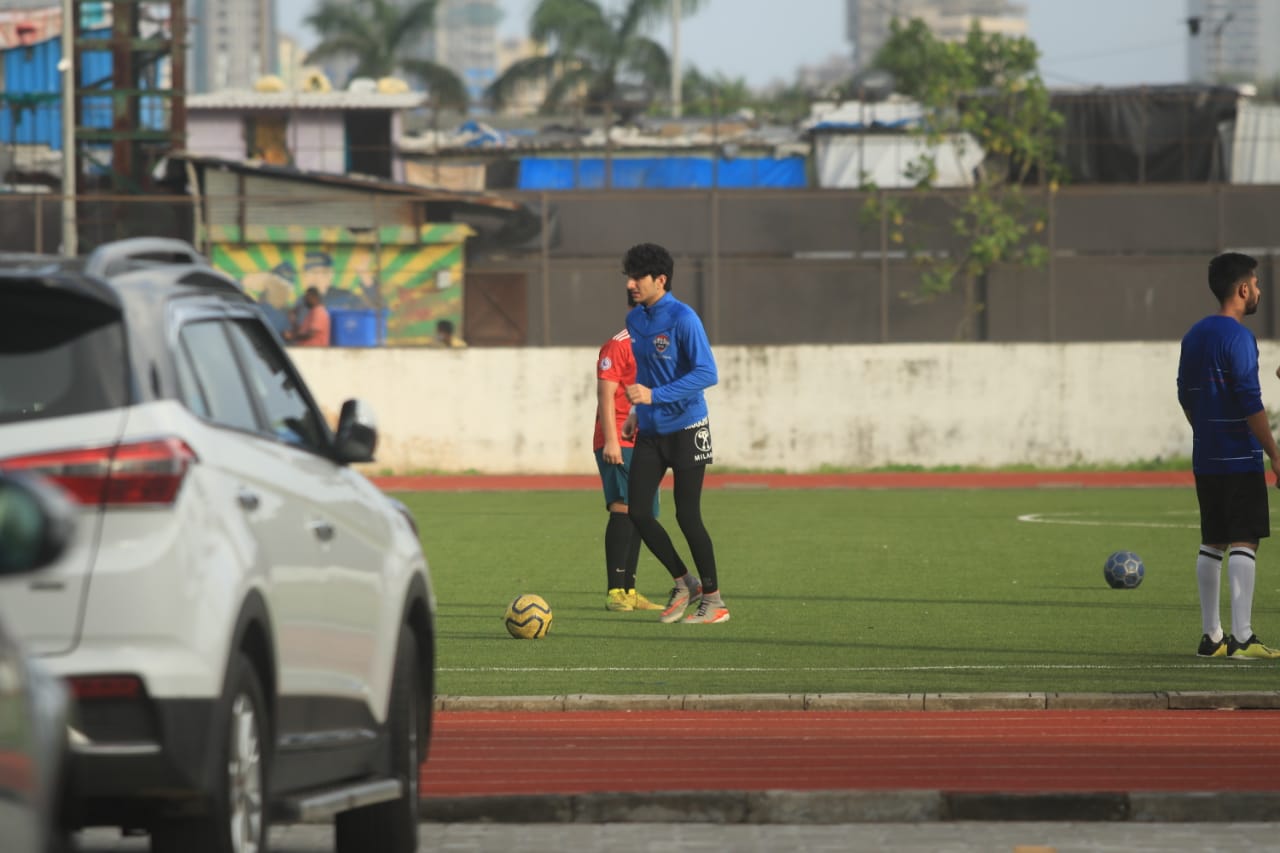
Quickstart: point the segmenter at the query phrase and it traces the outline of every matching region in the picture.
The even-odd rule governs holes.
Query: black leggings
[[[687,573],[688,569],[676,550],[669,535],[653,513],[654,498],[668,467],[655,443],[647,441],[642,437],[636,444],[631,460],[629,483],[629,514],[647,547],[675,579]],[[718,588],[713,542],[702,520],[700,504],[706,465],[696,465],[674,471],[674,502],[677,522],[687,542],[705,594],[716,592]]]

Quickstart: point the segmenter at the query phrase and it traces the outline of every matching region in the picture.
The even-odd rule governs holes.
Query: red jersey
[[[597,379],[618,382],[614,400],[614,410],[617,432],[621,447],[633,447],[635,443],[622,438],[622,426],[630,413],[631,405],[627,397],[625,387],[636,382],[636,365],[628,332],[624,329],[603,345],[600,350],[597,365]],[[604,449],[605,441],[597,410],[592,451]]]

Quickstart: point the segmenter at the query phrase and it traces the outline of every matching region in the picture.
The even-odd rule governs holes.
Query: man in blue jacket
[[[1256,555],[1261,539],[1269,536],[1269,505],[1263,464],[1265,455],[1273,472],[1280,476],[1280,456],[1261,397],[1256,338],[1242,323],[1243,318],[1256,312],[1260,299],[1256,259],[1233,251],[1216,256],[1209,264],[1208,283],[1220,306],[1219,311],[1195,323],[1182,340],[1177,382],[1178,400],[1193,431],[1193,468],[1201,520],[1201,543],[1196,564],[1203,632],[1198,654],[1203,657],[1250,661],[1280,658],[1280,652],[1260,643],[1250,623],[1256,578]],[[1225,555],[1227,564],[1232,634],[1223,635],[1219,610],[1221,574]]]
[[[675,582],[660,621],[713,624],[730,621],[730,614],[719,592],[713,543],[703,523],[700,504],[706,466],[713,461],[705,390],[718,382],[717,369],[705,330],[695,311],[670,294],[674,263],[670,254],[661,246],[644,242],[629,249],[622,261],[628,292],[635,305],[626,317],[636,364],[636,382],[625,389],[635,409],[624,425],[624,435],[635,435],[628,490],[630,495],[629,514],[647,547],[671,574]],[[667,469],[673,470],[675,512],[699,576],[693,578],[653,511],[654,498]],[[690,606],[697,606],[693,614],[685,615]]]

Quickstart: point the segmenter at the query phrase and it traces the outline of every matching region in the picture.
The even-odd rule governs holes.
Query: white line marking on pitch
[[[1145,663],[1126,665],[1055,665],[1051,664],[1033,665],[947,665],[892,667],[728,667],[700,668],[706,671],[727,673],[744,672],[915,672],[938,671],[1001,671],[1056,670],[1122,671],[1155,669],[1170,670],[1184,670],[1214,668],[1221,668],[1223,664],[1206,662],[1197,664],[1172,664],[1164,665]],[[670,667],[541,667],[514,666],[510,667],[437,667],[437,672],[472,673],[495,672],[573,673],[580,672],[670,672]]]
[[[1100,519],[1083,519],[1065,517],[1073,514],[1058,513],[1054,514],[1029,513],[1017,516],[1017,521],[1031,523],[1084,526],[1103,526],[1149,528],[1180,529],[1199,529],[1199,525],[1140,521],[1123,521]]]

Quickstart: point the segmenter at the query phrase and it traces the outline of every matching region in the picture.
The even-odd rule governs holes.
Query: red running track
[[[707,712],[703,711],[441,712],[436,715],[430,755],[422,776],[422,795],[436,797],[696,790],[929,790],[984,793],[1233,792],[1280,790],[1280,713],[1273,711],[1039,711],[816,712],[812,711]]]

